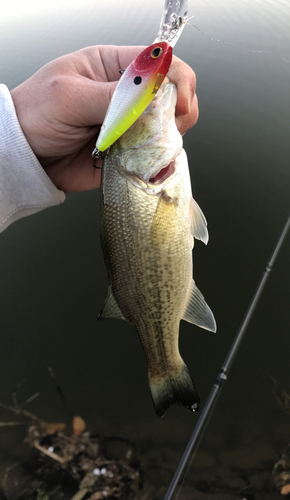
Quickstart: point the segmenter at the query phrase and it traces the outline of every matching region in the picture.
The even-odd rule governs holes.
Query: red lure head
[[[151,45],[142,51],[137,57],[134,62],[134,69],[140,72],[157,73],[161,73],[165,76],[169,69],[172,59],[172,47],[166,42],[159,42]]]

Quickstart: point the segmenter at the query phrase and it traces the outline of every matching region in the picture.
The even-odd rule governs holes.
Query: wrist
[[[21,86],[17,87],[10,92],[14,106],[16,114],[19,124],[26,139],[33,152],[37,156],[39,156],[39,151],[37,151],[37,142],[35,139],[36,133],[35,135],[31,129],[34,121],[30,113],[29,104],[26,103],[25,98],[22,94],[21,90]]]

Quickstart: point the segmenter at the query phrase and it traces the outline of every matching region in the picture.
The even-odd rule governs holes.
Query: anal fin
[[[214,316],[211,310],[205,301],[204,297],[195,284],[194,280],[192,280],[192,288],[190,298],[185,312],[182,319],[183,319],[202,328],[206,329],[215,333],[217,328]]]

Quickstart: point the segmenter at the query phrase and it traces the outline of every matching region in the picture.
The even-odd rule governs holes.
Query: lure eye
[[[142,78],[140,76],[136,76],[134,79],[134,83],[135,85],[139,85],[142,81]]]
[[[160,57],[163,52],[162,48],[160,47],[155,47],[151,52],[151,57],[155,59],[156,58]]]

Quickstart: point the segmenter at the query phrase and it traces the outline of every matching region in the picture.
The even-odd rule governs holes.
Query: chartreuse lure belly
[[[100,157],[102,153],[110,146],[132,125],[143,112],[155,96],[169,69],[172,58],[172,48],[167,42],[164,41],[155,43],[143,50],[124,72],[116,88],[111,101],[93,153],[93,157]]]

